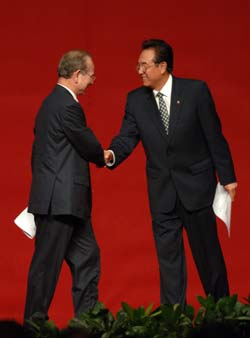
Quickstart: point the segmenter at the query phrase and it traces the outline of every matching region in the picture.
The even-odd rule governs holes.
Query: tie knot
[[[163,94],[160,92],[158,92],[156,96],[159,98],[163,98],[164,94]]]

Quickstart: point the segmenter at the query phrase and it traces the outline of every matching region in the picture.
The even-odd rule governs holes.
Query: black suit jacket
[[[186,209],[193,211],[211,205],[213,201],[217,181],[216,172],[222,185],[236,181],[230,150],[221,130],[221,125],[209,90],[204,81],[177,78],[173,77],[173,83],[171,101],[169,135],[166,135],[152,90],[146,87],[141,87],[128,94],[125,115],[119,135],[114,138],[110,146],[116,156],[116,162],[114,168],[127,158],[137,144],[141,139],[146,155],[146,167],[151,214],[155,215],[169,211],[174,207],[177,193]]]
[[[56,85],[53,91],[44,101],[36,117],[34,132],[35,136],[32,152],[32,181],[29,202],[29,212],[34,214],[73,215],[83,219],[88,218],[91,212],[91,187],[89,166],[89,162],[92,162],[99,166],[104,166],[104,162],[103,149],[93,133],[87,126],[85,117],[82,109],[79,103],[75,101],[70,93],[60,85]]]

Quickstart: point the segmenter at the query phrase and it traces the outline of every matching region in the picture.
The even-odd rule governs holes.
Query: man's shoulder
[[[82,113],[82,108],[79,103],[78,103],[74,100],[72,96],[66,89],[61,86],[56,85],[52,90],[44,99],[41,103],[40,107],[37,113],[37,115],[44,115],[49,114],[52,119],[54,115],[63,114],[67,111],[72,111]]]
[[[182,86],[190,86],[195,88],[196,87],[201,87],[207,84],[206,83],[204,80],[189,78],[173,77],[173,83],[175,83]]]
[[[188,78],[177,77],[173,76],[173,86],[177,86],[185,88],[193,89],[193,90],[201,88],[205,86],[206,88],[207,86],[206,81],[198,79]],[[144,86],[141,86],[129,91],[128,96],[129,98],[133,98],[135,97],[137,98],[147,96],[152,94],[152,89],[148,87]]]
[[[128,97],[138,97],[148,95],[152,93],[152,89],[148,87],[144,86],[140,86],[142,87],[138,87],[132,90],[128,93]]]
[[[57,84],[52,90],[50,94],[46,97],[49,98],[53,99],[55,98],[59,98],[64,101],[75,101],[71,94],[67,89],[62,86]]]
[[[57,84],[47,96],[44,100],[43,103],[44,104],[55,107],[65,107],[69,105],[72,106],[79,106],[79,105],[74,99],[67,89]]]
[[[191,93],[195,94],[196,92],[198,95],[202,92],[210,92],[209,86],[207,84],[204,80],[188,78],[185,78],[173,77],[173,88],[181,90],[191,94]]]

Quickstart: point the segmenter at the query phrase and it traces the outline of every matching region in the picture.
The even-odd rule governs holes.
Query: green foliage
[[[33,338],[55,338],[59,337],[59,330],[55,325],[53,321],[45,319],[43,314],[37,313],[35,313],[30,319],[26,321],[26,324],[28,328],[30,336]]]
[[[245,297],[243,298],[250,306],[250,292],[248,296],[249,297]]]
[[[214,301],[213,297],[209,296],[206,299],[202,297],[198,297],[199,302],[202,306],[198,311],[197,315],[195,319],[194,324],[195,330],[202,332],[208,330],[218,334],[221,332],[221,335],[228,336],[229,332],[231,337],[250,337],[250,304],[244,304],[239,302],[236,294],[230,297],[224,297],[220,299],[217,303]]]
[[[204,335],[205,330],[215,331],[215,335],[220,332],[233,332],[238,337],[250,337],[250,306],[249,297],[245,299],[248,302],[245,304],[238,301],[237,295],[222,298],[216,303],[211,295],[206,298],[199,296],[198,299],[201,306],[196,315],[192,306],[188,305],[183,309],[179,304],[173,305],[162,305],[154,311],[151,303],[146,309],[143,307],[134,308],[122,301],[121,308],[117,313],[115,317],[112,314],[102,303],[98,302],[94,308],[76,318],[71,319],[69,323],[69,328],[82,328],[86,330],[92,338],[182,338],[199,337]],[[37,338],[55,338],[59,337],[59,331],[55,326],[53,322],[36,317],[31,319],[29,323],[32,330],[32,337]]]
[[[230,297],[222,297],[216,304],[212,296],[208,296],[206,299],[202,297],[197,297],[199,301],[202,306],[198,311],[197,316],[195,320],[195,325],[198,326],[202,325],[206,323],[231,321],[235,322],[240,321],[250,321],[250,304],[244,304],[239,302],[236,294]]]
[[[80,314],[79,318],[74,318],[70,320],[69,325],[69,327],[83,328],[87,330],[93,337],[101,337],[106,338],[105,334],[110,331],[112,327],[114,322],[114,318],[112,314],[109,310],[105,308],[104,304],[100,302],[98,302],[93,309],[92,309],[85,313]]]

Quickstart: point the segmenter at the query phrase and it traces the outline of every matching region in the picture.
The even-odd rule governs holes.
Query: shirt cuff
[[[115,155],[113,151],[109,149],[107,150],[111,152],[113,157],[113,161],[112,162],[108,162],[106,165],[106,166],[111,167],[115,164]]]

